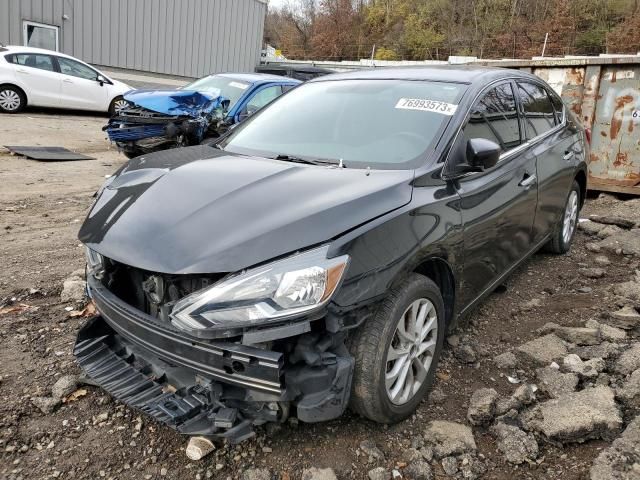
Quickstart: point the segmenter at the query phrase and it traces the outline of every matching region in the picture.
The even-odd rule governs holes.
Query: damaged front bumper
[[[74,350],[78,362],[88,375],[113,396],[124,403],[141,410],[184,434],[224,438],[235,444],[253,435],[253,426],[271,421],[282,422],[292,413],[305,422],[324,421],[339,417],[348,405],[354,361],[347,351],[340,334],[332,335],[321,329],[257,345],[245,345],[233,340],[203,340],[192,337],[157,319],[126,304],[90,275],[88,281],[91,295],[101,316],[90,319],[79,332]],[[292,329],[283,329],[284,335],[291,335]],[[278,350],[266,349],[277,345]]]

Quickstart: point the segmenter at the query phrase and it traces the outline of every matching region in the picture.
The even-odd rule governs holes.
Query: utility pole
[[[545,35],[545,38],[542,50],[541,57],[544,57],[545,52],[548,39],[549,33],[548,35],[548,31]]]
[[[371,56],[371,60],[373,61],[375,57],[375,50],[376,48],[375,43],[372,48]]]

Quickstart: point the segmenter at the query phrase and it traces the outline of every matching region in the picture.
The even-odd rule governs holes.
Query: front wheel
[[[580,185],[574,181],[566,201],[564,211],[562,216],[552,235],[547,248],[551,253],[562,254],[569,251],[575,234],[581,202],[581,192]]]
[[[433,384],[435,372],[442,347],[445,328],[443,299],[440,291],[433,281],[421,275],[413,274],[390,292],[374,317],[355,331],[349,343],[351,351],[355,358],[355,367],[351,400],[351,408],[361,415],[380,423],[396,423],[410,416]]]
[[[120,113],[124,109],[128,107],[128,102],[121,96],[119,96],[114,98],[110,104],[108,111],[109,115],[112,117]]]

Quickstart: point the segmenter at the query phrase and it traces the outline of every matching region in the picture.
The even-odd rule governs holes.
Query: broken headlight
[[[104,263],[104,258],[100,253],[96,252],[85,246],[85,253],[87,265],[88,272],[86,273],[93,275],[96,279],[100,280],[104,275],[105,270]]]
[[[204,330],[224,327],[237,328],[276,321],[283,318],[310,312],[326,304],[336,289],[341,280],[349,259],[348,255],[327,259],[328,245],[259,267],[253,268],[227,278],[212,286],[194,293],[177,302],[171,314],[173,325],[188,330]]]

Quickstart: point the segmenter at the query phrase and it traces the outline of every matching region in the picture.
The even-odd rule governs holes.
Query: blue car
[[[170,148],[207,143],[221,135],[233,125],[242,121],[273,100],[302,82],[298,80],[274,75],[226,73],[206,76],[176,90],[133,90],[123,95],[128,105],[118,110],[103,129],[107,132],[109,138],[129,158],[154,151]]]

